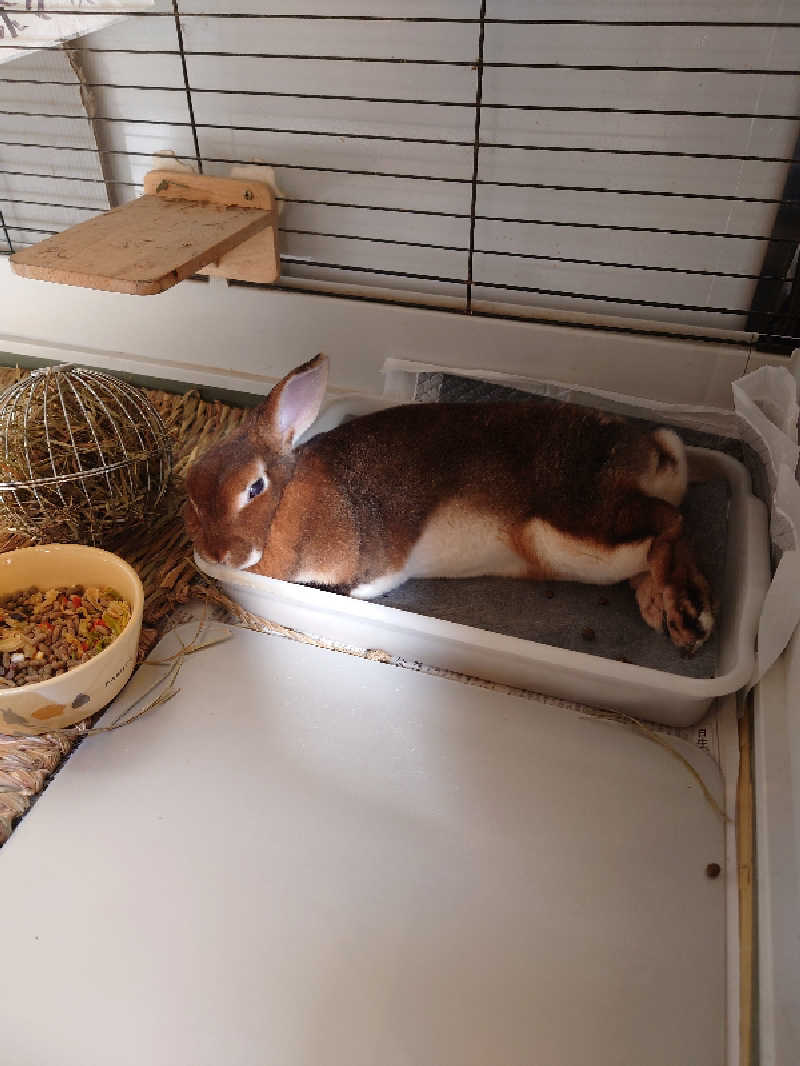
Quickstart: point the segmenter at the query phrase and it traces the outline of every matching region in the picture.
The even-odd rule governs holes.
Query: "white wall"
[[[730,406],[730,382],[746,371],[748,348],[531,323],[499,321],[343,299],[187,281],[156,297],[130,297],[17,278],[7,261],[0,259],[0,294],[2,298],[0,352],[79,361],[174,380],[262,393],[288,369],[324,349],[331,358],[333,387],[366,392],[383,391],[381,368],[387,355],[456,367],[483,368],[566,381],[674,401]]]

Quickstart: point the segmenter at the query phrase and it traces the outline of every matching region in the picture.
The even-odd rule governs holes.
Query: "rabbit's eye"
[[[249,486],[248,493],[248,501],[253,499],[263,493],[265,486],[265,482],[263,477],[260,477]]]

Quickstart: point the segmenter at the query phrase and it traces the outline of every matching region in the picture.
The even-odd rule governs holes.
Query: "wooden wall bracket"
[[[10,256],[13,271],[24,277],[101,290],[138,295],[155,295],[200,271],[233,279],[268,284],[278,280],[280,269],[277,236],[277,213],[273,189],[265,182],[191,174],[173,170],[153,170],[145,176],[142,196]]]

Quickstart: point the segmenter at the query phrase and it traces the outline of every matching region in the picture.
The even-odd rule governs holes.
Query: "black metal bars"
[[[789,20],[699,20],[550,18],[486,17],[483,21],[487,24],[510,25],[535,25],[631,27],[724,28],[800,28],[800,22]],[[182,18],[222,19],[227,20],[246,19],[256,21],[315,21],[441,24],[478,24],[479,16],[438,16],[325,13],[221,11],[183,11]],[[70,15],[81,18],[85,16],[153,18],[170,17],[170,12],[161,10],[112,8],[107,10],[99,7],[69,11],[60,7],[50,10],[60,16]],[[48,14],[47,3],[39,3],[38,13]]]
[[[473,144],[473,156],[470,195],[470,207],[465,307],[466,314],[470,314],[472,309],[473,264],[475,247],[476,208],[478,184],[481,123],[481,112],[483,87],[486,0],[481,0],[480,4],[476,70],[475,110]]]
[[[470,185],[473,192],[478,185],[501,188],[606,194],[631,197],[640,196],[774,205],[800,203],[800,197],[757,197],[721,193],[641,188],[622,188],[586,185],[570,185],[541,182],[506,181],[478,178],[477,161],[479,148],[506,147],[480,140],[480,123],[476,117],[476,136],[473,142],[438,141],[431,139],[385,137],[381,135],[358,134],[354,135],[331,132],[307,131],[203,123],[125,118],[100,117],[93,117],[93,122],[108,122],[132,125],[143,123],[160,126],[189,127],[196,142],[198,129],[230,130],[235,132],[282,133],[378,140],[400,140],[404,142],[469,146],[473,148],[473,173],[471,178],[394,173],[366,172],[342,168],[338,172],[354,176],[360,174],[416,180],[451,182]],[[45,117],[83,121],[80,116],[45,113],[13,112],[0,109],[0,115],[19,115],[41,118]],[[202,157],[198,154],[197,163],[202,174]],[[480,114],[480,106],[476,104],[476,115]],[[29,176],[48,177],[44,174]],[[315,171],[321,168],[306,167]]]
[[[773,235],[705,230],[679,229],[675,228],[594,222],[587,222],[517,216],[502,216],[476,213],[475,217],[478,221],[501,222],[512,224],[544,226],[560,228],[598,230],[620,232],[713,238],[722,240],[776,242],[794,243],[794,238],[781,238]],[[311,205],[374,212],[469,220],[471,216],[467,213],[420,208],[410,208],[391,205],[374,205],[352,202],[281,196],[277,198],[286,204]],[[0,201],[21,206],[46,207],[80,211],[99,212],[99,208],[95,206],[49,201],[29,200],[21,198],[0,197]],[[716,272],[708,272],[713,276],[725,276]],[[475,248],[476,253],[488,251],[485,249]]]
[[[638,27],[709,28],[800,28],[800,22],[789,20],[669,20],[647,19],[525,18],[506,17],[502,18],[486,17],[483,21],[487,24],[505,25]],[[310,21],[384,23],[457,24],[473,25],[479,22],[479,16],[425,16],[364,14],[277,12],[224,12],[210,10],[182,12],[182,18],[269,21]],[[81,18],[88,16],[150,18],[171,17],[168,11],[135,9],[129,10],[117,8],[110,9],[96,8],[66,11],[59,7],[56,12],[61,17],[69,15]],[[42,3],[38,11],[46,15],[48,6]]]
[[[344,184],[333,181],[327,190],[299,185],[281,200],[292,209],[280,229],[287,245],[283,258],[289,272],[329,272],[400,279],[423,284],[430,291],[419,299],[435,302],[436,294],[430,286],[460,286],[464,292],[463,312],[486,312],[485,293],[507,294],[509,306],[505,317],[531,317],[531,310],[512,294],[529,294],[581,304],[587,302],[696,314],[747,318],[747,309],[738,305],[743,286],[718,289],[714,301],[710,284],[694,293],[687,284],[675,285],[664,294],[675,299],[653,299],[660,291],[631,282],[630,287],[620,271],[641,272],[641,277],[698,279],[758,282],[757,291],[764,293],[788,292],[796,275],[797,243],[793,225],[784,224],[800,205],[800,190],[789,183],[780,196],[765,184],[773,179],[771,171],[741,190],[734,182],[735,172],[721,189],[711,171],[672,170],[679,180],[650,181],[637,189],[623,167],[597,167],[607,170],[600,181],[573,179],[574,166],[564,176],[551,170],[561,152],[575,153],[589,165],[596,159],[624,157],[726,162],[786,166],[789,160],[779,151],[758,153],[743,139],[741,148],[733,141],[739,128],[731,126],[731,133],[721,133],[728,122],[775,123],[798,122],[794,107],[786,106],[788,95],[777,90],[790,77],[797,77],[797,70],[769,65],[756,58],[752,66],[742,65],[739,56],[748,56],[748,49],[732,50],[736,65],[692,63],[649,64],[650,54],[632,55],[630,63],[585,62],[573,49],[566,58],[576,62],[558,62],[558,54],[533,55],[528,62],[507,62],[500,49],[489,50],[487,34],[513,33],[517,26],[605,27],[602,42],[613,42],[613,27],[638,26],[657,32],[659,27],[729,29],[745,32],[800,29],[800,22],[789,20],[655,20],[492,18],[487,0],[481,0],[477,15],[455,17],[388,15],[289,14],[274,12],[181,11],[177,0],[170,0],[170,10],[131,12],[135,18],[170,18],[174,24],[176,48],[117,47],[98,47],[90,38],[84,43],[67,44],[65,48],[95,55],[176,56],[178,77],[172,85],[129,84],[132,75],[111,81],[99,76],[85,82],[85,89],[134,90],[141,93],[184,93],[188,120],[161,118],[152,109],[126,116],[106,113],[97,117],[101,138],[125,128],[146,130],[167,127],[190,132],[194,153],[187,156],[201,172],[205,164],[228,165],[251,162],[246,158],[235,158],[239,151],[217,153],[209,142],[224,133],[239,133],[246,145],[248,134],[290,138],[292,144],[303,142],[309,159],[279,161],[270,157],[270,164],[295,173],[383,179],[399,183],[396,196],[381,185],[374,190],[361,180],[354,195],[342,194]],[[371,55],[367,52],[384,52],[384,36],[374,48],[364,47],[363,54],[347,55],[335,37],[332,46],[305,53],[298,51],[293,38],[284,38],[273,51],[239,50],[192,48],[186,21],[199,18],[219,20],[285,21],[292,26],[303,21],[325,23],[335,31],[336,24],[368,23],[431,26],[436,24],[475,27],[476,55],[458,55],[446,50],[438,56],[427,48],[423,55],[414,55],[413,44],[402,49],[410,55]],[[748,97],[728,99],[720,93],[703,108],[669,107],[684,100],[664,98],[664,107],[606,106],[601,98],[573,98],[516,99],[500,86],[487,95],[485,74],[487,69],[597,74],[622,72],[649,77],[656,73],[708,76],[708,85],[727,86],[726,78],[764,77],[777,88],[771,106],[749,108]],[[367,86],[378,93],[326,92],[324,68],[318,68],[317,81],[273,88],[249,81],[258,61],[267,64],[273,60],[295,62],[301,71],[313,60],[329,64],[373,66],[376,72],[407,65],[410,77],[426,67],[475,69],[475,100],[448,98],[448,81],[437,80],[437,91],[426,95],[417,87],[415,100],[381,92],[380,80]],[[607,117],[609,131],[617,117],[631,116],[638,119],[691,119],[693,142],[701,150],[649,146],[646,122],[628,123],[629,137],[645,137],[644,143],[625,146],[600,142],[589,146],[564,143],[569,137],[562,135],[558,144],[520,143],[502,132],[486,137],[488,114],[511,114],[517,129],[527,114],[562,114],[600,116],[593,128],[603,131],[602,116]],[[209,97],[299,101],[375,105],[378,129],[368,130],[341,121],[320,123],[316,129],[298,127],[317,124],[298,122],[288,129],[276,122],[247,124],[199,121],[193,98],[202,94],[206,101]],[[87,214],[98,209],[72,201],[81,199],[77,190],[103,183],[103,179],[80,175],[70,178],[67,165],[57,168],[62,173],[36,174],[38,164],[16,159],[0,171],[0,178],[22,179],[28,182],[2,202],[11,207],[32,209],[13,219],[25,225],[6,227],[6,234],[45,233],[59,223],[38,214],[63,209]],[[249,62],[247,77],[229,87],[197,86],[190,81],[195,58],[232,58]],[[428,130],[387,129],[386,106],[419,107],[420,123],[445,123],[444,114],[452,113],[456,136],[427,136]],[[405,173],[378,157],[390,155],[389,148],[408,145],[438,150],[450,173],[438,175],[428,172],[438,168],[428,163],[417,164],[418,173]],[[137,190],[138,160],[148,160],[151,153],[115,146],[120,141],[110,140],[97,146],[99,159],[130,160],[132,167],[109,177],[107,184],[121,190]],[[510,163],[509,152],[534,153],[538,160],[544,157],[552,172],[537,176],[537,181],[509,180],[517,175],[490,172],[489,168],[501,159]],[[782,319],[770,305],[759,309],[759,319],[750,318],[749,325],[757,321],[762,331],[783,337],[792,333],[799,315],[794,303],[784,301]],[[584,291],[594,287],[592,277],[569,277],[573,287],[561,284],[566,266],[614,272],[621,284],[608,284],[606,293]],[[90,152],[95,149],[61,144],[35,144],[30,136],[15,141],[10,137],[0,142],[3,147],[48,152]],[[355,242],[377,249],[373,267],[357,266],[358,257],[339,253],[335,242]],[[351,166],[330,165],[327,153],[338,140],[353,144]],[[629,242],[619,259],[610,239],[601,240],[602,233],[642,235],[641,249]],[[776,207],[783,222],[771,236],[763,224],[764,214],[748,208]],[[4,77],[0,81],[6,86],[70,85],[58,80]],[[751,254],[741,250],[750,241],[754,250],[763,244],[767,256],[762,274],[756,273]],[[13,111],[17,118],[46,123],[53,115],[24,106]],[[518,272],[513,264],[560,268],[560,276],[545,277],[540,270]],[[649,263],[644,241],[651,235],[660,241],[658,256]],[[460,125],[471,109],[474,113],[472,137],[458,136]],[[531,192],[530,197],[491,199],[493,190]],[[697,137],[710,121],[709,145],[732,150],[705,151],[706,144]],[[714,206],[749,209],[740,215],[712,213]],[[637,205],[635,218],[613,206],[621,201]],[[51,195],[44,181],[64,185],[64,198]],[[572,206],[582,195],[596,198],[579,202],[588,205],[588,218]],[[295,279],[293,287],[323,283],[325,277]],[[465,275],[449,261],[467,253]],[[377,248],[395,249],[398,253],[382,263]],[[71,12],[75,15],[104,15],[103,7]],[[442,182],[444,188],[428,196],[424,184]],[[669,237],[692,239],[698,243],[665,244]],[[406,197],[403,181],[415,183],[414,194]],[[713,249],[700,251],[702,241],[718,242]],[[243,29],[242,44],[250,44],[249,27]],[[308,152],[308,145],[320,145],[316,158]],[[584,251],[580,234],[594,242]],[[408,297],[398,289],[397,299],[408,304]],[[204,64],[206,82],[214,65]],[[419,250],[419,256],[403,255],[403,250]],[[708,225],[700,212],[708,204]],[[463,223],[465,241],[455,230]],[[72,121],[76,115],[64,115],[59,121]],[[407,217],[409,232],[398,223]],[[357,195],[367,189],[366,204]],[[587,61],[596,54],[586,46]],[[759,134],[758,145],[771,144]],[[558,194],[535,199],[535,193]],[[639,101],[622,98],[619,102],[635,104]],[[772,143],[784,150],[780,137]],[[454,190],[448,204],[447,186]],[[671,123],[671,130],[680,129],[680,123]],[[347,211],[347,216],[335,216],[336,211]],[[374,144],[375,165],[370,166]],[[0,47],[17,47],[12,41]],[[548,126],[559,128],[554,118]],[[118,36],[113,43],[127,43]],[[283,154],[291,155],[284,142]],[[180,146],[187,148],[188,135]],[[358,157],[363,151],[366,166]],[[516,284],[530,280],[539,284]],[[289,48],[279,47],[289,39]],[[126,110],[133,110],[129,98]],[[162,73],[159,80],[170,80]],[[581,85],[596,84],[580,80]]]
[[[2,229],[3,236],[6,243],[7,244],[8,254],[13,254],[14,249],[5,220],[2,210],[0,210],[0,229]]]
[[[182,42],[177,49],[142,49],[63,44],[50,46],[15,43],[0,44],[0,50],[37,51],[59,48],[91,54],[198,57],[329,62],[447,67],[465,68],[475,66],[474,61],[466,59],[451,59],[396,56],[367,56],[312,53],[268,52],[252,52],[215,49],[184,49]],[[795,77],[797,72],[792,68],[737,68],[706,66],[667,66],[547,63],[498,61],[485,60],[484,68],[510,69],[573,70],[619,72],[717,74],[721,75]]]
[[[703,152],[661,149],[648,149],[571,145],[543,145],[495,142],[483,140],[483,147],[545,153],[567,153],[597,155],[666,158],[785,164],[794,162],[791,156],[782,156]],[[274,161],[274,165],[284,168],[348,174],[459,182],[469,183],[469,178],[362,170]],[[89,148],[85,146],[56,145],[44,143],[0,140],[0,146],[45,149],[49,151],[91,152],[100,155],[136,156],[150,159],[151,153],[132,150]],[[423,140],[419,143],[431,143],[457,147],[471,147],[472,141],[444,140]],[[225,164],[236,164],[246,161],[229,157],[211,157],[203,155],[202,159],[206,162]],[[356,98],[314,95],[310,98],[330,100],[347,100]],[[186,160],[194,159],[194,155],[185,155],[178,153],[175,158]],[[32,81],[26,84],[61,84],[56,83]],[[292,129],[280,129],[279,133],[294,133]],[[321,135],[342,136],[332,131]],[[103,87],[103,82],[85,87]],[[111,88],[133,88],[108,84]],[[192,88],[193,95],[204,90]],[[173,123],[159,121],[158,125],[169,125]],[[211,92],[222,92],[222,90],[207,90]],[[231,89],[230,94],[239,92]],[[274,95],[268,93],[258,95]],[[394,101],[406,103],[410,101]]]
[[[199,174],[203,172],[203,165],[200,150],[190,87],[180,17],[178,0],[171,0],[176,33],[179,49],[185,94],[195,150],[195,159]],[[93,121],[108,121],[105,119],[100,119],[93,117]]]

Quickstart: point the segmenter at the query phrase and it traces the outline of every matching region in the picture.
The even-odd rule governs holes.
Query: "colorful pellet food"
[[[55,677],[90,659],[113,642],[130,621],[131,607],[114,589],[76,585],[45,590],[30,588],[0,597],[0,651],[2,658],[0,669],[0,688],[16,687]]]

